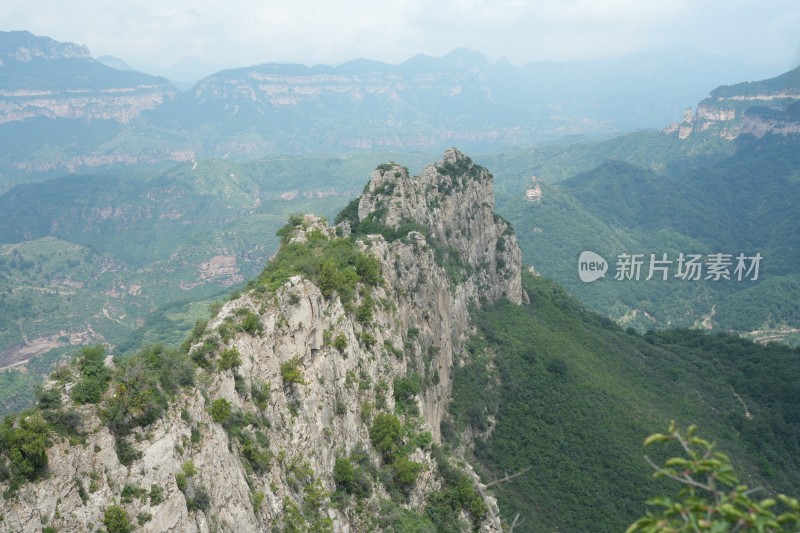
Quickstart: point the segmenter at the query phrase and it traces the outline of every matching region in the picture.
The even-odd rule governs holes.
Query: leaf
[[[718,452],[714,452],[713,456],[717,459],[726,463],[730,463],[730,458],[727,454],[723,452],[717,451]]]
[[[689,460],[677,457],[668,459],[665,463],[665,466],[678,466],[680,467],[689,466],[692,464]]]
[[[671,499],[669,497],[661,496],[657,496],[646,501],[647,505],[655,506],[659,506],[667,508],[671,508],[673,504]]]
[[[800,501],[794,498],[782,494],[778,494],[778,499],[784,504],[792,509],[796,511],[800,511]]]
[[[738,518],[746,518],[747,514],[735,508],[732,504],[728,503],[723,504],[718,507],[723,513],[734,516]]]
[[[656,433],[647,437],[642,445],[647,446],[656,442],[665,442],[670,441],[672,437],[660,433]]]
[[[713,445],[708,441],[704,439],[698,437],[694,437],[690,439],[690,443],[700,445],[707,449],[709,449],[713,447]]]
[[[767,498],[769,499],[765,499],[760,502],[760,506],[766,509],[773,506],[777,504],[776,500],[775,500],[771,498]]]
[[[651,526],[655,524],[655,519],[652,517],[643,517],[638,520],[626,529],[625,533],[633,533],[637,531],[644,530],[647,526]]]

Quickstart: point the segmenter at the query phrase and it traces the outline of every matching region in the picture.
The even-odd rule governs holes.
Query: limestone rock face
[[[94,60],[86,46],[41,37],[22,31],[0,32],[0,69],[8,78],[0,91],[0,124],[19,122],[42,118],[58,119],[111,120],[127,123],[139,116],[142,112],[155,109],[174,100],[179,92],[167,80],[135,72],[120,73]],[[82,153],[80,157],[87,158],[99,155]],[[115,153],[116,157],[126,157]]]
[[[445,151],[443,160],[437,164],[427,166],[419,177],[408,177],[408,170],[397,165],[383,165],[373,172],[367,191],[361,198],[358,211],[360,220],[373,216],[394,229],[410,221],[428,229],[430,238],[446,251],[455,250],[474,273],[465,280],[471,296],[485,297],[493,302],[503,295],[515,303],[521,303],[523,296],[520,274],[521,252],[510,224],[493,213],[494,203],[491,174],[484,168],[474,164],[467,156],[455,149]]]
[[[787,135],[796,134],[800,129],[800,88],[798,84],[800,69],[795,69],[775,78],[759,82],[747,82],[729,86],[722,86],[712,91],[709,97],[699,103],[694,114],[688,108],[681,123],[672,124],[662,131],[670,136],[677,132],[680,140],[698,137],[720,137],[730,140],[735,139],[741,135],[752,135],[759,138],[769,133],[776,135]]]
[[[113,436],[91,408],[85,408],[86,443],[73,445],[58,438],[48,450],[49,476],[23,486],[14,498],[0,502],[0,531],[39,531],[46,525],[68,533],[102,528],[104,509],[118,502],[141,531],[270,531],[287,527],[291,519],[341,532],[378,530],[383,500],[390,499],[384,480],[388,460],[371,444],[370,429],[380,413],[396,413],[407,429],[400,442],[412,449],[407,457],[420,471],[398,505],[423,513],[428,495],[444,486],[430,446],[440,442],[440,422],[445,417],[452,389],[451,370],[466,353],[462,347],[470,331],[469,308],[505,298],[520,304],[526,297],[521,286],[520,250],[509,224],[493,214],[492,176],[457,150],[447,150],[443,160],[414,177],[397,164],[380,165],[358,203],[358,215],[332,228],[316,217],[306,215],[283,237],[287,247],[347,238],[352,230],[359,252],[379,260],[382,282],[363,286],[345,304],[336,292],[326,294],[312,279],[292,274],[274,290],[256,282],[241,296],[226,303],[193,344],[190,354],[206,353],[212,364],[197,373],[194,386],[179,393],[161,419],[125,438],[139,456],[126,467],[118,461]],[[371,494],[359,503],[352,497],[334,506],[325,495],[335,492],[334,466],[338,458],[351,456],[354,451],[384,474],[376,474]],[[496,501],[479,489],[488,511],[477,526],[482,531],[500,531]],[[394,387],[412,375],[421,383],[413,397],[401,399],[406,407],[399,409]],[[219,370],[223,351],[235,350],[241,360],[231,368]],[[470,465],[464,466],[461,474],[481,486]],[[220,406],[227,406],[232,418],[221,421]],[[371,301],[372,313],[366,319],[360,311]],[[463,525],[469,529],[470,519],[462,510]]]

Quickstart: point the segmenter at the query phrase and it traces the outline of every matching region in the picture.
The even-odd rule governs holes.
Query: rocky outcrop
[[[678,134],[678,138],[682,140],[701,134],[714,136],[732,140],[743,134],[749,134],[760,137],[769,133],[780,135],[794,134],[800,131],[800,118],[790,110],[800,104],[800,67],[778,77],[758,82],[750,82],[720,87],[711,92],[710,96],[701,102],[693,114],[688,110],[682,122],[670,125],[662,131],[668,135]]]
[[[109,120],[127,123],[145,111],[157,108],[173,100],[179,92],[167,80],[136,72],[120,72],[94,60],[85,46],[72,43],[62,43],[46,37],[35,36],[27,32],[0,32],[0,66],[6,79],[0,85],[0,124],[25,121],[38,118],[58,119]]]
[[[59,42],[47,37],[36,36],[26,31],[13,31],[11,32],[0,32],[0,64],[11,61],[26,63],[36,58],[51,59],[87,59],[91,57],[88,48],[83,45]]]
[[[741,122],[741,132],[745,134],[750,134],[757,138],[760,138],[767,134],[788,135],[800,133],[800,97],[796,102],[785,109],[777,111],[769,108],[755,107],[747,110]]]
[[[397,504],[412,511],[423,512],[427,496],[445,485],[431,447],[440,441],[439,426],[446,413],[452,387],[451,370],[460,358],[468,357],[462,347],[470,331],[469,309],[505,298],[520,304],[526,297],[521,286],[520,250],[510,225],[493,214],[492,176],[454,148],[416,177],[395,163],[378,166],[363,194],[335,228],[308,214],[287,228],[276,262],[291,253],[316,253],[309,243],[328,243],[356,247],[357,253],[380,266],[380,280],[359,284],[357,292],[345,299],[312,276],[290,275],[274,289],[263,278],[239,297],[226,303],[195,340],[190,352],[195,359],[209,358],[212,363],[197,371],[195,386],[180,393],[160,419],[122,439],[139,455],[126,466],[120,464],[112,435],[93,409],[84,408],[85,444],[74,445],[59,439],[48,449],[49,471],[47,478],[21,487],[16,497],[2,501],[0,530],[39,531],[45,524],[65,532],[93,530],[102,523],[105,508],[117,501],[131,517],[139,517],[142,531],[273,531],[297,520],[344,532],[376,530],[392,476],[385,457],[373,446],[370,431],[380,413],[397,413],[405,428],[397,444],[406,448],[407,460],[420,470]],[[356,452],[362,459],[360,468],[381,467],[384,474],[376,474],[372,494],[358,503],[351,498],[333,506],[326,495],[335,491],[334,464]],[[496,501],[476,488],[488,510],[476,526],[481,531],[500,531]],[[226,406],[239,422],[235,431],[220,421],[219,406]],[[224,353],[237,353],[239,360],[229,368],[218,365]],[[468,464],[459,470],[474,484],[480,483]],[[404,384],[416,384],[408,397],[398,392]],[[469,524],[468,514],[460,511],[465,525]]]
[[[0,124],[23,121],[36,118],[58,119],[113,120],[123,123],[129,122],[144,111],[154,109],[174,98],[177,91],[165,82],[161,84],[146,84],[97,90],[89,87],[76,89],[53,90],[0,90]]]

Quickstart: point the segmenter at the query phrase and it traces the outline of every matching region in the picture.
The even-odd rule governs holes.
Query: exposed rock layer
[[[125,486],[163,490],[163,502],[139,497],[121,503],[130,517],[151,515],[141,526],[141,531],[268,531],[283,524],[294,505],[301,505],[307,496],[302,487],[318,480],[329,493],[334,491],[333,463],[358,447],[368,450],[372,461],[379,464],[382,457],[370,446],[369,429],[375,407],[392,413],[396,405],[393,390],[396,380],[418,372],[424,385],[415,399],[420,417],[404,416],[405,422],[439,441],[439,426],[446,412],[452,387],[451,368],[463,354],[462,345],[469,333],[469,308],[504,298],[522,303],[520,251],[510,226],[493,213],[492,176],[455,149],[446,151],[443,161],[427,167],[419,177],[408,176],[407,170],[392,163],[378,167],[358,205],[358,223],[375,222],[388,229],[414,223],[419,230],[390,242],[380,235],[367,235],[357,242],[362,251],[379,259],[383,281],[346,306],[335,294],[327,299],[312,281],[294,275],[274,292],[253,289],[224,305],[193,350],[201,350],[203,341],[216,340],[218,352],[235,346],[242,359],[236,370],[199,371],[195,387],[180,394],[162,418],[127,439],[141,456],[126,467],[119,463],[113,437],[93,408],[83,408],[87,443],[73,446],[65,439],[50,446],[48,478],[22,487],[15,498],[1,502],[2,530],[35,531],[50,525],[65,533],[92,530],[101,525],[105,508],[120,499]],[[212,402],[221,399],[256,420],[269,420],[269,430],[248,426],[244,431],[266,431],[272,456],[268,472],[254,472],[248,468],[241,447],[209,413]],[[324,503],[321,512],[333,520],[334,531],[363,531],[373,527],[385,491],[378,483],[372,495],[361,507],[351,503],[336,510]],[[443,486],[428,446],[422,445],[408,457],[423,468],[403,505],[422,513],[429,493]],[[331,229],[320,219],[307,215],[289,236],[289,242],[304,242],[321,234],[332,240],[350,231],[348,222]],[[249,313],[257,317],[261,333],[222,334],[226,326]],[[496,505],[492,497],[484,497],[489,510],[479,529],[499,532]],[[203,487],[209,497],[206,511],[191,510],[186,498]],[[353,309],[370,297],[376,304],[370,321],[355,319]],[[190,460],[197,471],[181,491],[175,479]],[[285,382],[285,363],[295,361],[302,376],[301,383]],[[269,401],[259,404],[252,391],[271,383]],[[463,471],[476,480],[468,464]]]

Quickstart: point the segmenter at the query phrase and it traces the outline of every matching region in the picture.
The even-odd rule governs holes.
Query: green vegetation
[[[359,222],[358,217],[358,208],[360,200],[360,196],[350,201],[335,217],[334,222],[337,225],[346,220],[350,226],[352,231],[357,227]]]
[[[735,144],[710,150],[694,141],[682,146],[667,139],[654,139],[652,134],[639,133],[596,144],[567,147],[557,157],[561,170],[553,169],[544,152],[527,156],[532,161],[489,158],[497,167],[496,193],[497,209],[513,222],[525,260],[533,263],[539,272],[558,281],[587,306],[639,330],[669,327],[693,327],[716,307],[710,323],[720,330],[748,331],[797,327],[800,320],[800,287],[796,266],[800,261],[795,235],[799,216],[793,199],[800,193],[800,182],[795,178],[800,159],[797,136],[740,137]],[[763,256],[758,281],[685,281],[677,279],[647,281],[649,254],[666,254],[674,262],[680,253],[726,253],[735,255],[758,253]],[[609,270],[603,283],[582,283],[577,276],[576,256],[583,250],[596,251],[609,262]],[[646,253],[640,281],[614,281],[618,253]],[[542,200],[533,204],[522,199],[523,190],[532,186],[527,175],[541,176]],[[569,158],[589,158],[577,168]],[[778,332],[776,339],[787,338]]]
[[[263,326],[258,315],[249,310],[245,310],[241,324],[241,330],[251,335],[259,335],[263,330]]]
[[[800,470],[800,368],[797,364],[800,348],[793,349],[776,343],[761,346],[735,336],[723,334],[707,335],[695,330],[669,330],[655,334],[649,333],[643,337],[645,341],[674,352],[682,359],[682,365],[693,365],[727,385],[731,391],[740,397],[751,414],[751,418],[742,415],[740,411],[728,414],[727,421],[735,430],[741,442],[746,446],[747,456],[757,467],[759,476],[763,477],[778,489],[795,493],[800,488],[794,473]]]
[[[153,484],[151,487],[149,494],[149,500],[151,507],[160,503],[164,500],[164,490],[161,486]]]
[[[643,492],[663,493],[668,487],[665,479],[650,480],[635,443],[670,416],[698,420],[715,436],[731,443],[732,455],[742,463],[745,476],[772,491],[796,492],[800,469],[800,380],[797,350],[775,345],[761,347],[735,337],[680,330],[641,335],[585,310],[561,288],[546,279],[526,277],[524,283],[533,303],[520,307],[504,302],[474,314],[478,334],[469,342],[462,363],[454,367],[453,419],[443,422],[442,433],[453,446],[467,427],[479,435],[491,429],[490,437],[477,437],[474,453],[484,482],[511,472],[529,472],[496,487],[504,517],[520,512],[533,530],[619,530],[646,511],[638,496]],[[101,418],[115,434],[120,461],[128,465],[137,455],[130,442],[136,430],[159,419],[180,387],[193,384],[195,367],[237,369],[242,359],[235,347],[224,349],[237,330],[258,336],[263,328],[258,313],[244,309],[218,330],[223,343],[206,334],[206,323],[199,321],[182,351],[151,346],[106,368],[102,347],[85,348],[76,359],[74,376],[67,370],[54,388],[37,392],[37,409],[6,419],[0,431],[0,481],[10,479],[12,485],[40,477],[46,470],[48,440],[63,435],[80,439],[80,415],[62,407],[65,385],[74,381],[70,395],[77,404],[97,404]],[[427,497],[424,516],[414,516],[397,506],[416,483],[423,465],[408,458],[416,448],[430,449],[431,436],[414,430],[415,398],[433,378],[427,365],[392,382],[398,416],[384,412],[389,385],[383,380],[373,383],[367,372],[347,374],[346,387],[377,391],[374,405],[364,402],[361,413],[369,427],[369,440],[383,459],[380,471],[371,464],[366,453],[337,457],[333,471],[339,498],[361,499],[371,494],[373,481],[382,481],[395,502],[385,502],[378,523],[417,530],[450,531],[464,511],[473,529],[487,511],[472,481],[451,465],[444,449],[432,450],[444,485]],[[689,234],[672,213],[640,211],[647,196],[701,175],[691,162],[660,184],[662,175],[619,162],[606,164],[565,184],[551,204],[541,204],[558,224],[572,218],[589,225],[603,219],[604,246],[618,228],[632,226],[646,214],[653,216],[652,226],[670,226],[655,243],[688,245],[739,244],[735,230],[720,236]],[[380,260],[360,251],[352,239],[328,238],[319,231],[307,233],[308,243],[287,243],[304,219],[293,215],[277,235],[285,244],[251,287],[261,293],[274,290],[297,273],[317,283],[327,299],[337,294],[360,324],[372,324],[375,303],[366,287],[381,284]],[[221,397],[210,404],[211,418],[225,428],[249,475],[268,472],[272,456],[263,412],[268,405],[270,386],[252,381],[249,393],[262,413],[243,412]],[[359,223],[353,202],[339,216],[351,222],[355,236],[378,232],[389,240],[402,239],[412,230],[425,233],[438,261],[455,283],[472,272],[457,250],[440,246],[423,228],[406,219],[397,229],[384,227],[381,209]],[[328,496],[318,480],[299,466],[291,476],[297,490],[284,503],[286,529],[328,528],[322,512]],[[787,273],[752,287],[771,297],[752,309],[792,322],[798,313],[792,295],[798,281]],[[188,461],[175,478],[191,510],[208,508],[208,493],[196,482],[197,469]],[[719,321],[747,326],[749,293],[720,293]],[[719,482],[730,479],[727,460],[709,449],[689,457],[698,473],[714,460]],[[792,237],[793,210],[786,208],[782,225],[757,230],[753,242],[769,234],[774,243]],[[163,488],[124,486],[121,503],[149,496],[151,504],[163,500]],[[283,384],[306,384],[299,357],[280,365]],[[34,270],[37,263],[9,251],[14,271]],[[479,178],[482,169],[442,166],[439,171],[452,178],[466,171]],[[765,144],[759,168],[787,148]],[[344,353],[347,336],[328,334],[325,343]],[[417,353],[419,329],[407,329],[408,354]],[[775,244],[776,264],[788,266],[795,257]],[[619,237],[626,246],[645,242],[640,232]],[[720,187],[724,172],[705,169],[711,185]],[[631,201],[614,209],[614,195],[631,190]],[[376,337],[362,331],[358,341],[369,349]],[[386,352],[399,357],[411,357],[387,341]],[[672,461],[663,470],[679,477],[681,463]],[[246,380],[237,379],[236,391],[247,397]],[[598,297],[608,297],[608,283],[596,285]],[[743,489],[730,500],[750,504]],[[700,505],[697,492],[681,493],[692,500],[688,505]],[[443,183],[442,188],[466,186],[461,179]],[[770,507],[761,501],[756,514],[765,516]],[[655,290],[643,304],[649,305],[661,296]],[[189,356],[185,353],[194,341],[203,341]],[[199,442],[200,431],[192,427],[192,442]],[[391,194],[391,182],[376,193]],[[606,186],[616,176],[619,190]],[[591,209],[584,205],[593,197],[597,201]],[[686,188],[693,194],[700,192],[694,184]],[[681,442],[677,432],[667,440]],[[696,201],[688,207],[701,213]]]
[[[396,416],[385,413],[379,413],[376,417],[369,430],[370,439],[375,449],[387,459],[392,457],[397,453],[403,430],[401,422]]]
[[[148,493],[146,489],[132,485],[126,484],[123,489],[120,495],[120,503],[126,504],[131,503],[134,499],[138,499],[145,503]]]
[[[232,407],[230,403],[225,398],[220,398],[212,401],[211,411],[211,415],[214,422],[221,423],[225,423],[231,417]]]
[[[346,337],[343,332],[338,333],[333,342],[333,347],[341,353],[343,353],[347,346],[348,342]]]
[[[281,376],[285,384],[296,384],[305,385],[304,375],[301,366],[299,358],[295,357],[282,363],[280,367]]]
[[[393,385],[393,392],[398,411],[402,413],[408,413],[414,415],[418,415],[418,408],[414,397],[422,391],[422,384],[419,375],[415,373],[409,373],[405,378],[395,378]]]
[[[381,503],[380,513],[377,518],[377,524],[381,531],[413,532],[416,533],[434,533],[437,531],[434,525],[426,515],[411,511],[390,500],[382,500]]]
[[[111,375],[111,369],[105,365],[105,349],[99,345],[81,349],[77,359],[77,366],[79,373],[79,379],[71,391],[72,399],[79,404],[91,403],[95,404],[99,402],[103,393],[107,390]]]
[[[374,302],[369,292],[365,292],[361,304],[357,307],[355,315],[356,321],[363,325],[368,326],[372,322],[373,314]]]
[[[342,457],[337,458],[334,467],[333,474],[337,489],[342,491],[348,494],[352,494],[359,498],[367,497],[371,492],[371,484],[367,469],[362,465],[357,463],[354,466],[354,458],[357,454],[353,454],[349,459]],[[362,453],[361,458],[368,459],[366,455]]]
[[[409,232],[414,231],[418,232],[425,236],[428,243],[434,250],[434,257],[437,264],[445,269],[448,278],[454,284],[462,283],[473,273],[473,266],[463,260],[459,251],[452,247],[445,246],[437,239],[431,236],[429,230],[425,227],[411,219],[404,219],[396,228],[388,226],[383,222],[387,211],[386,207],[380,207],[371,212],[362,222],[352,217],[357,215],[357,204],[350,203],[340,214],[336,221],[346,220],[350,223],[353,238],[373,234],[380,234],[388,241],[405,240]],[[374,257],[375,265],[368,268],[364,267],[362,271],[365,277],[375,280],[374,284],[378,283],[379,264]],[[358,317],[360,321],[368,321],[370,317],[367,309],[358,309],[363,312]],[[477,168],[483,170],[476,171],[479,175],[485,168],[470,164],[470,168]],[[460,160],[459,165],[465,163]]]
[[[179,490],[183,493],[186,500],[187,510],[192,511],[196,510],[205,511],[210,507],[210,496],[206,488],[196,480],[198,472],[195,466],[191,461],[187,461],[182,466],[181,471],[175,474],[176,484]]]
[[[269,426],[269,420],[260,415],[242,411],[223,398],[212,401],[211,414],[213,421],[221,424],[231,439],[230,450],[237,448],[244,460],[243,465],[247,472],[259,474],[268,471],[272,455],[269,449],[269,437],[266,430]],[[260,391],[268,399],[269,389],[268,385],[260,385]]]
[[[13,494],[24,481],[31,481],[37,479],[45,472],[48,462],[46,450],[48,443],[49,429],[47,423],[39,412],[33,411],[27,411],[15,416],[11,415],[6,416],[0,428],[0,481],[10,480],[8,495]]]
[[[315,477],[313,469],[304,461],[296,457],[288,466],[289,481],[296,496],[295,500],[288,496],[284,498],[283,521],[283,531],[326,533],[333,533],[333,522],[326,512],[328,505],[329,494],[324,488],[319,478]]]
[[[126,439],[133,429],[150,425],[162,416],[170,401],[181,388],[193,384],[195,367],[190,359],[182,350],[167,349],[160,345],[155,345],[144,349],[132,356],[118,360],[112,383],[113,393],[101,407],[101,417],[116,438],[118,456],[123,464],[129,464],[136,457]]]
[[[293,211],[311,212],[332,217],[346,203],[341,197],[303,198],[288,201],[272,199],[283,192],[289,175],[294,186],[305,192],[323,186],[350,192],[374,166],[374,155],[343,158],[331,156],[255,161],[242,165],[220,160],[155,167],[126,167],[122,172],[95,169],[92,176],[74,174],[47,181],[19,185],[12,194],[0,195],[0,211],[4,213],[4,224],[0,231],[0,352],[24,343],[32,345],[45,340],[62,346],[27,363],[28,372],[8,371],[0,374],[0,415],[29,407],[34,399],[32,388],[49,372],[55,360],[78,347],[68,345],[70,338],[58,332],[87,333],[87,326],[115,348],[115,354],[131,354],[150,344],[178,345],[198,319],[206,318],[208,304],[219,300],[241,284],[229,285],[241,276],[246,280],[258,275],[279,242],[274,233]],[[220,257],[235,261],[235,274],[201,278],[203,264]],[[99,122],[87,130],[82,137],[95,135]],[[111,217],[100,216],[111,205],[116,213]]]
[[[374,234],[381,235],[389,242],[406,239],[409,232],[416,231],[426,236],[430,233],[427,228],[411,219],[403,219],[396,228],[384,224],[383,220],[386,214],[386,207],[376,209],[368,214],[366,218],[355,225],[351,224],[351,228],[354,237],[363,236]]]
[[[377,341],[373,335],[365,330],[361,330],[363,331],[359,333],[358,338],[359,342],[368,350],[372,348],[376,343]]]
[[[218,361],[218,368],[223,371],[240,366],[242,362],[241,360],[241,356],[236,346],[223,350]]]
[[[251,386],[251,396],[257,408],[263,411],[268,405],[268,401],[269,401],[271,384],[269,382],[265,383],[261,383],[257,380],[253,379]]]
[[[357,283],[375,285],[380,282],[380,267],[377,259],[359,252],[354,242],[350,239],[336,238],[329,239],[319,232],[312,232],[307,235],[307,242],[301,243],[296,242],[284,244],[273,259],[265,268],[258,280],[258,285],[273,291],[294,275],[301,275],[314,282],[320,289],[326,298],[331,298],[335,292],[345,304],[355,297]],[[291,221],[280,232],[289,235],[298,226]]]
[[[442,164],[435,166],[440,175],[460,180],[465,177],[469,179],[479,179],[485,175],[491,176],[485,168],[472,162],[471,158],[465,156],[461,159],[458,159],[455,163],[448,161]],[[458,188],[463,188],[464,184],[460,183]],[[451,191],[443,191],[448,194]],[[444,184],[440,183],[440,187]]]
[[[472,528],[476,530],[488,510],[486,504],[469,479],[461,473],[455,483],[446,479],[447,488],[431,493],[428,498],[425,513],[439,532],[445,533],[452,530],[452,525],[459,523],[459,516],[462,510],[466,510],[469,514],[472,521]]]
[[[644,435],[655,432],[669,417],[695,420],[717,439],[730,443],[730,451],[748,476],[769,490],[797,493],[800,469],[797,437],[798,351],[780,345],[760,346],[729,335],[712,336],[697,332],[663,332],[643,336],[628,334],[608,319],[586,311],[560,287],[548,279],[526,275],[523,282],[532,302],[526,306],[503,303],[473,315],[480,334],[469,344],[470,357],[455,373],[452,407],[455,427],[442,426],[443,434],[453,443],[467,426],[481,432],[493,426],[490,439],[476,438],[474,454],[484,481],[503,477],[506,473],[527,472],[495,487],[502,515],[509,518],[519,513],[531,530],[623,530],[646,511],[641,503],[641,493],[658,494],[668,490],[663,480],[652,480],[637,444]]]
[[[406,493],[413,487],[419,474],[424,466],[408,459],[408,455],[415,449],[417,443],[403,444],[403,438],[409,432],[395,415],[384,413],[378,413],[369,429],[370,440],[377,451],[381,453],[385,463],[388,467],[393,481],[400,490]],[[390,490],[394,487],[390,484],[386,489]]]
[[[391,463],[390,467],[396,481],[399,485],[401,489],[407,492],[411,490],[416,482],[418,476],[423,469],[423,465],[419,463],[410,460],[406,457],[401,455],[395,458],[394,462]]]
[[[638,520],[627,529],[627,533],[657,533],[665,531],[687,532],[718,531],[765,532],[796,532],[800,526],[800,501],[782,494],[756,501],[750,497],[759,489],[753,490],[740,483],[726,454],[715,450],[715,444],[696,436],[696,426],[690,426],[684,434],[673,421],[667,434],[657,433],[647,438],[644,444],[678,442],[685,456],[667,459],[661,467],[651,462],[655,470],[654,477],[676,481],[681,487],[675,499],[663,495],[648,500],[648,505],[658,510],[649,510],[646,516]],[[781,503],[786,512],[773,511]]]
[[[129,519],[125,509],[117,505],[111,505],[105,508],[103,519],[103,523],[107,529],[108,533],[130,533],[134,528]]]
[[[268,471],[272,455],[268,448],[269,443],[265,433],[258,433],[255,440],[249,436],[245,436],[240,439],[241,451],[242,455],[255,473],[262,473]]]

